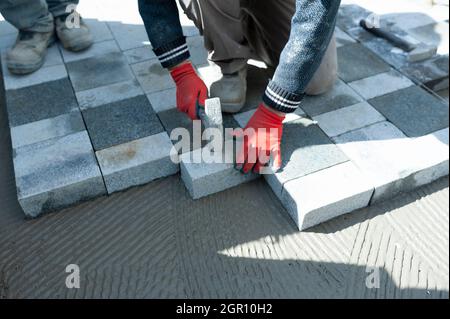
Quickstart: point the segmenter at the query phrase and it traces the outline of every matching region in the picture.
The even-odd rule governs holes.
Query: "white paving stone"
[[[157,58],[152,60],[143,62],[131,65],[133,71],[141,86],[145,93],[152,93],[169,89],[174,88],[175,84],[168,71],[162,67]]]
[[[373,98],[393,92],[402,89],[409,87],[414,85],[413,82],[395,70],[391,70],[391,71],[356,81],[349,83],[350,87],[367,100]]]
[[[61,48],[65,63],[66,62],[71,62],[81,60],[92,57],[115,52],[121,52],[115,40],[110,40],[108,41],[98,42],[93,44],[90,48],[81,52],[74,52],[68,51],[62,48]]]
[[[350,131],[354,130],[379,122],[386,120],[376,109],[366,102],[362,102],[357,104],[313,117],[313,118],[327,135],[331,137],[334,137]]]
[[[84,123],[80,112],[78,110],[73,112],[48,119],[32,122],[24,125],[13,127],[11,129],[11,139],[13,149],[28,145],[33,144],[54,138],[66,136],[67,135],[85,130]]]
[[[81,110],[85,110],[91,108],[135,97],[144,94],[136,79],[131,81],[122,82],[106,86],[84,91],[76,92],[76,96]]]
[[[286,183],[284,187],[281,201],[301,231],[336,217],[364,207],[368,206],[373,192],[373,187],[367,182],[365,177],[354,164],[350,162],[346,162]]]
[[[203,161],[197,162],[193,160],[196,158],[200,158],[203,151],[203,149],[197,149],[195,151],[181,155],[181,176],[189,192],[194,199],[197,199],[223,191],[258,178],[258,175],[252,174],[245,175],[234,169],[234,165],[229,163],[206,163]]]
[[[138,63],[157,58],[153,51],[151,45],[146,45],[144,46],[124,51],[124,55],[125,55],[129,63],[132,64]]]
[[[334,33],[336,40],[336,46],[339,47],[349,44],[354,43],[356,43],[356,40],[355,40],[342,30],[338,27],[335,28],[335,33]]]
[[[408,138],[390,122],[382,122],[338,136],[334,139],[337,144],[344,152],[363,172],[375,188],[373,202],[389,198],[402,191],[407,191],[419,186],[434,176],[439,176],[448,171],[448,144],[442,136],[443,132],[413,140]]]
[[[131,49],[141,47],[150,44],[145,28],[143,24],[128,24],[120,22],[107,22],[110,28],[122,51],[130,50]]]
[[[58,65],[47,67],[42,68],[31,74],[19,76],[11,74],[4,66],[3,70],[5,89],[8,90],[18,89],[47,82],[62,79],[68,77],[67,72],[65,66],[61,64],[62,65]],[[4,65],[7,63],[2,61]]]
[[[109,194],[135,186],[145,184],[159,178],[166,177],[175,174],[179,171],[179,165],[171,160],[170,156],[172,153],[177,154],[167,134],[165,132],[106,149],[96,153],[104,178],[107,189]]]
[[[152,106],[154,111],[157,113],[175,108],[176,108],[176,89],[175,88],[156,92],[148,94],[147,96]]]

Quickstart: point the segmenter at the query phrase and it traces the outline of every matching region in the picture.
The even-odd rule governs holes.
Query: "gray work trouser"
[[[40,32],[48,32],[53,30],[53,17],[60,16],[70,12],[66,11],[69,5],[77,5],[79,1],[77,0],[0,0],[0,12],[7,21],[20,30]]]
[[[249,59],[256,56],[270,66],[274,67],[278,65],[279,57],[289,38],[291,27],[291,20],[295,10],[295,0],[273,1],[249,0],[179,0],[188,17],[196,24],[204,38],[206,48],[210,53],[210,59],[221,67],[223,74],[232,74],[244,67]],[[337,77],[337,55],[335,38],[332,39],[319,68],[316,72],[305,93],[314,95],[324,93],[332,87]]]

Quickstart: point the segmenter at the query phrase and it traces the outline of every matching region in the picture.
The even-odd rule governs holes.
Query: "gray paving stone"
[[[94,42],[101,42],[109,40],[113,40],[114,38],[106,22],[97,20],[98,19],[84,19],[84,21],[87,25],[88,26],[93,37]]]
[[[42,68],[31,74],[22,76],[14,75],[9,72],[6,67],[3,68],[4,84],[6,90],[12,90],[45,83],[47,82],[60,80],[68,77],[66,69],[64,65],[58,65],[47,67]],[[2,62],[5,66],[7,64],[2,57]]]
[[[313,120],[317,121],[322,130],[330,137],[334,137],[353,130],[379,122],[386,120],[379,112],[366,102],[362,102],[357,104],[313,117]]]
[[[84,119],[95,150],[97,151],[117,145],[163,132],[163,128],[146,97],[144,95],[88,109],[83,112]]]
[[[336,43],[337,47],[339,47],[350,44],[356,43],[356,40],[355,40],[345,32],[341,29],[338,27],[336,27],[335,30],[334,34],[336,39]]]
[[[59,210],[67,206],[96,197],[104,195],[106,191],[99,168],[97,164],[87,132],[85,131],[77,133],[16,149],[14,153],[14,165],[19,203],[28,217],[35,217],[43,213]]]
[[[359,26],[359,20],[368,18],[372,12],[360,6],[356,5],[351,5],[343,4],[340,8],[338,13],[337,24],[343,31]]]
[[[115,52],[89,58],[83,60],[71,62],[66,64],[74,89],[78,92],[120,82],[128,81],[134,79],[134,77],[126,60],[122,53]]]
[[[157,59],[153,59],[145,62],[134,64],[131,66],[136,77],[145,93],[152,93],[169,89],[174,88],[175,84],[168,71],[162,67]]]
[[[107,22],[112,32],[122,51],[130,50],[131,49],[141,47],[149,44],[149,41],[144,25],[128,24],[124,24],[120,22]]]
[[[49,48],[48,49],[45,62],[43,66],[42,67],[44,68],[63,64],[63,60],[61,52],[58,46],[56,45],[54,45]]]
[[[264,176],[277,196],[281,196],[282,187],[287,182],[332,166],[348,161],[347,157],[341,151],[314,122],[305,118],[285,123],[282,144],[282,153],[283,159],[282,170],[276,174]]]
[[[225,163],[207,163],[204,161],[198,162],[192,161],[196,157],[201,157],[202,149],[197,149],[192,152],[181,155],[181,177],[192,198],[197,199],[208,196],[259,178],[259,176],[254,174],[242,174],[238,171],[234,169],[234,165]]]
[[[203,36],[194,36],[192,37],[188,37],[186,41],[188,45],[191,56],[190,60],[191,60],[193,64],[198,65],[203,65],[208,63],[208,51],[205,49],[204,44]]]
[[[449,55],[449,24],[446,22],[439,22],[437,23],[433,23],[422,26],[416,27],[417,28],[408,29],[408,33],[420,41],[429,45],[434,45],[438,47],[438,54],[443,55]]]
[[[109,194],[127,189],[131,187],[146,184],[156,179],[166,177],[178,173],[179,169],[179,165],[170,159],[171,151],[176,153],[167,134],[164,132],[119,145],[100,151],[96,153],[104,178],[107,190]]]
[[[425,86],[434,91],[439,91],[445,89],[449,87],[449,59],[448,55],[446,56],[437,56],[434,58],[425,61],[407,64],[400,68],[400,71],[416,83]]]
[[[310,116],[314,116],[348,106],[353,105],[363,100],[353,89],[342,81],[338,79],[332,90],[324,94],[317,96],[305,96],[301,104],[301,108]]]
[[[69,80],[65,78],[61,80],[48,82],[19,89],[6,91],[6,102],[10,127],[18,126],[32,122],[51,118],[78,110],[78,105]]]
[[[389,65],[387,64],[369,50],[360,44],[353,44],[338,48],[338,59],[339,69],[338,73],[341,79],[342,79],[346,82],[351,82],[372,76],[381,73],[388,72],[390,69]]]
[[[84,110],[111,103],[143,95],[143,92],[138,82],[135,79],[130,81],[117,83],[110,85],[89,90],[79,92],[75,93],[81,110]]]
[[[361,170],[374,187],[375,191],[372,202],[375,202],[389,198],[400,192],[411,190],[431,180],[436,179],[448,170],[448,139],[443,131],[416,139],[408,138],[390,122],[382,122],[364,128],[341,135],[334,139],[337,144],[345,153]]]
[[[304,230],[336,217],[364,207],[368,206],[372,195],[374,191],[373,187],[368,183],[357,167],[352,162],[346,162],[314,173],[289,182],[284,187],[281,201],[297,225],[300,231]]]
[[[176,108],[176,90],[174,87],[173,89],[163,90],[165,91],[160,91],[148,94],[147,96],[152,106],[154,111],[157,113],[164,111],[165,111]]]
[[[9,34],[8,34],[0,36],[0,50],[2,51],[6,50],[10,48],[14,45],[15,42],[17,37],[17,33],[11,33]]]
[[[402,89],[415,85],[411,81],[400,73],[394,70],[390,70],[389,72],[378,74],[377,75],[349,83],[349,86],[365,99],[369,99],[384,95]]]
[[[65,114],[52,118],[33,122],[19,126],[13,127],[11,129],[11,139],[13,148],[18,148],[27,145],[33,144],[55,138],[69,135],[78,132],[85,131],[86,129],[80,112],[78,110]]]
[[[412,86],[368,101],[372,105],[390,121],[401,130],[409,137],[416,137],[425,135],[445,128],[449,126],[449,119],[448,121],[449,111],[448,106],[439,99],[433,96],[424,90],[416,86]]]
[[[156,56],[153,51],[151,45],[145,45],[145,46],[128,50],[123,52],[127,59],[129,63],[129,64],[133,64],[142,62],[147,61],[152,59],[156,59]]]
[[[15,34],[17,33],[17,29],[9,23],[7,21],[3,20],[4,21],[0,21],[0,37],[11,34]]]
[[[194,145],[193,140],[194,132],[194,128],[193,123],[187,115],[178,111],[176,108],[165,111],[159,112],[158,115],[166,131],[172,139],[172,143],[173,142],[177,150],[180,154],[190,152],[200,147],[204,146],[208,143],[205,141],[200,145]],[[231,128],[235,129],[240,127],[232,115],[228,114],[223,114],[224,129]],[[190,139],[189,140],[185,138],[172,136],[171,135],[174,130],[180,128],[186,129],[189,134]],[[202,135],[204,127],[200,124]]]
[[[109,41],[98,42],[94,43],[91,47],[86,50],[79,52],[73,52],[62,49],[61,48],[65,63],[82,60],[93,57],[116,52],[121,52],[115,40],[107,40]]]

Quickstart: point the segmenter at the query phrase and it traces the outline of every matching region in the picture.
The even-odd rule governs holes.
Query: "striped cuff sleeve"
[[[165,68],[169,68],[174,66],[190,58],[190,54],[187,45],[185,37],[181,37],[174,41],[158,48],[154,49],[154,52],[158,58],[161,64]]]
[[[300,95],[289,92],[279,86],[274,82],[270,81],[263,96],[263,100],[266,105],[272,107],[272,108],[284,113],[290,113],[295,112],[300,105],[304,95]]]

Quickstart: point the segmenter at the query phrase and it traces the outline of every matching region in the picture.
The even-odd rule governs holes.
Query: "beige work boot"
[[[88,27],[80,16],[79,22],[79,26],[70,27],[66,22],[67,16],[55,17],[56,34],[65,49],[71,51],[75,52],[84,50],[90,47],[93,43],[93,38]]]
[[[247,67],[245,67],[236,73],[231,75],[223,75],[221,79],[213,83],[210,88],[210,96],[220,98],[222,107],[222,111],[226,113],[236,113],[240,111],[244,106],[246,101],[247,85]]]
[[[55,40],[54,35],[54,31],[43,33],[42,32],[26,31],[20,30],[15,44],[11,50],[7,53],[6,58],[7,67],[12,74],[23,75],[31,73],[39,69],[44,64],[48,46],[53,44]]]

